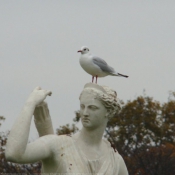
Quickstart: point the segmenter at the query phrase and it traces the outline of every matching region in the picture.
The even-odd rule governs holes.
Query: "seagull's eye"
[[[86,49],[83,50],[86,51]]]

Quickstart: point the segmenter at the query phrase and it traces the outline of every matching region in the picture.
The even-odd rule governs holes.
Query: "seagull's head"
[[[80,51],[79,49],[78,52],[81,52],[81,54],[85,54],[89,52],[89,48],[86,46],[82,46]]]

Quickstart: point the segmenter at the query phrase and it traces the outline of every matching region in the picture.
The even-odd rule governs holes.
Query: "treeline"
[[[175,175],[175,93],[170,93],[167,103],[162,104],[152,98],[145,96],[141,96],[136,99],[132,101],[128,101],[125,105],[124,103],[121,108],[116,115],[108,124],[107,130],[105,136],[117,149],[120,154],[124,157],[130,175]]]
[[[118,151],[123,157],[125,161],[130,175],[175,175],[175,93],[171,92],[166,103],[161,103],[146,95],[140,96],[133,100],[128,101],[125,103],[120,100],[120,107],[116,114],[114,118],[109,121],[104,135],[110,142],[112,147]],[[32,174],[36,173],[40,174],[41,163],[30,164],[26,165],[21,165],[8,162],[5,160],[4,153],[5,147],[7,140],[8,133],[0,132],[0,170],[1,174],[6,173],[19,173]],[[68,134],[75,133],[78,129],[75,124],[70,125],[60,126],[56,131],[58,135],[63,134]],[[0,121],[4,120],[4,117],[0,117]],[[78,122],[79,118],[74,119]]]

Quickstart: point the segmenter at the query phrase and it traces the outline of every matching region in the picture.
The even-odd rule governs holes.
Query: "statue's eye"
[[[82,103],[80,106],[81,109],[84,109],[84,105]]]
[[[97,107],[92,105],[93,106],[89,106],[89,107],[92,111],[93,110],[99,109]]]
[[[86,49],[83,50],[86,51]]]

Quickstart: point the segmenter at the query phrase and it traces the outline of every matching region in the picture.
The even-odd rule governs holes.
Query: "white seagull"
[[[103,59],[93,55],[89,52],[89,48],[85,46],[82,46],[80,50],[77,52],[81,52],[80,60],[79,61],[81,66],[88,74],[92,75],[92,82],[94,81],[94,77],[96,77],[96,84],[97,82],[97,78],[100,77],[104,77],[109,75],[114,76],[118,76],[127,78],[129,76],[121,74],[115,71],[114,68],[110,67]]]

